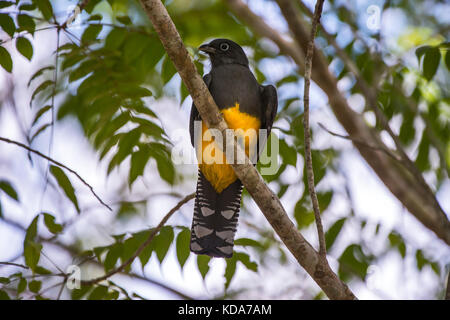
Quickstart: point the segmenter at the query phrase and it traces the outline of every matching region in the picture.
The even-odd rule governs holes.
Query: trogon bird
[[[209,55],[211,63],[211,72],[206,74],[203,78],[211,94],[230,129],[255,130],[266,129],[268,138],[276,114],[278,105],[277,94],[275,87],[271,85],[263,86],[258,83],[249,67],[249,62],[242,48],[236,43],[227,39],[217,39],[199,47],[199,50]],[[190,248],[193,253],[226,258],[232,257],[233,253],[234,240],[240,208],[243,185],[234,172],[233,168],[228,164],[222,154],[224,161],[218,163],[207,161],[203,158],[199,162],[198,177],[191,234]],[[205,141],[196,141],[200,135],[194,133],[195,121],[202,120],[194,104],[192,104],[190,119],[190,133],[192,146],[200,148],[202,158],[206,157],[203,152],[208,145]],[[248,149],[250,144],[254,145],[255,141],[250,141],[251,137],[245,137],[245,149],[248,157]],[[203,121],[201,126],[201,136],[207,133],[208,129]],[[263,145],[257,145],[258,150],[262,149]],[[256,134],[252,140],[258,139]]]

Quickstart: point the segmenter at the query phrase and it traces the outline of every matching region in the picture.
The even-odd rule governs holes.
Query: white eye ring
[[[220,44],[220,48],[222,51],[226,51],[230,48],[229,44],[225,43],[221,43],[223,44]]]

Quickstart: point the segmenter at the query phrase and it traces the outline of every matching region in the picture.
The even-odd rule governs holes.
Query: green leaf
[[[419,65],[420,65],[420,61],[422,56],[432,47],[428,45],[424,45],[426,46],[422,46],[416,49],[415,53],[418,60]]]
[[[35,271],[36,274],[45,275],[49,275],[53,273],[49,270],[43,267],[39,266],[37,266],[34,271]]]
[[[303,196],[296,204],[294,210],[294,217],[296,220],[298,228],[301,229],[308,226],[312,223],[313,223],[315,219],[314,212],[306,207],[305,199]]]
[[[325,235],[326,247],[327,251],[332,247],[337,237],[341,231],[346,220],[346,218],[342,218],[338,220],[328,229],[328,230]]]
[[[317,192],[317,196],[319,204],[319,209],[320,207],[321,214],[325,211],[326,211],[330,204],[333,196],[333,191],[328,191],[324,192]]]
[[[15,4],[15,2],[11,1],[0,1],[0,9],[5,8],[11,6]]]
[[[31,33],[33,35],[35,31],[36,27],[35,20],[28,15],[26,14],[19,14],[17,17],[18,24],[20,28],[20,30],[27,31]]]
[[[88,26],[82,35],[81,40],[83,43],[87,43],[96,40],[98,36],[102,29],[102,25],[98,24],[92,24]]]
[[[405,112],[403,115],[403,119],[402,124],[400,130],[399,137],[400,141],[406,145],[410,143],[414,140],[415,133],[414,120],[415,118],[413,113],[411,112]]]
[[[51,110],[52,107],[49,105],[47,105],[40,109],[36,114],[32,123],[32,126],[36,124],[36,123],[47,111]]]
[[[36,9],[36,5],[34,4],[21,4],[19,7],[19,11],[32,11]]]
[[[100,14],[94,14],[96,15],[91,15],[88,19],[88,21],[97,21],[102,20],[102,15]]]
[[[13,64],[11,57],[9,53],[4,47],[0,46],[0,64],[6,71],[10,73],[12,72]]]
[[[47,80],[42,83],[35,89],[33,93],[30,101],[30,105],[38,94],[46,89],[50,86],[54,84],[55,83],[51,80]]]
[[[400,234],[397,233],[393,231],[388,236],[388,238],[390,242],[391,247],[396,248],[398,248],[397,249],[402,257],[403,258],[405,258],[406,254],[406,246],[404,241]]]
[[[14,21],[8,14],[0,13],[0,27],[12,38],[16,30],[16,27]]]
[[[33,2],[41,12],[46,20],[50,20],[52,18],[53,14],[53,9],[51,4],[49,0],[33,0]]]
[[[10,298],[8,294],[3,290],[0,290],[0,300],[10,300]]]
[[[424,76],[427,80],[431,80],[434,76],[438,68],[441,56],[439,48],[433,47],[426,51],[423,62],[423,72]]]
[[[161,74],[164,84],[168,83],[173,77],[176,73],[177,72],[172,62],[168,56],[166,56],[163,63],[162,68]]]
[[[154,249],[154,243],[152,242],[147,246],[145,248],[139,256],[141,263],[143,269],[148,262],[151,256]],[[140,232],[136,234],[134,234],[134,237],[140,237],[140,243],[141,243],[148,239],[148,238],[153,230],[152,228],[151,230],[145,231]]]
[[[211,257],[204,255],[198,255],[197,258],[197,263],[198,269],[203,279],[205,279],[206,276],[209,271],[210,267],[209,268],[209,263],[211,259]]]
[[[25,264],[33,271],[35,270],[38,264],[40,257],[42,246],[40,243],[36,243],[35,240],[37,236],[37,228],[39,216],[38,214],[33,220],[27,229],[23,244],[24,248],[24,252]]]
[[[176,246],[177,258],[181,268],[183,268],[190,254],[190,236],[191,238],[190,230],[187,228],[183,228],[183,230],[178,234],[176,242]]]
[[[347,247],[339,258],[339,275],[341,279],[349,279],[352,275],[358,277],[362,280],[366,279],[367,271],[372,259],[364,254],[360,245],[352,244]]]
[[[18,37],[16,41],[16,47],[19,52],[26,58],[29,60],[31,60],[33,55],[33,47],[31,43],[27,38],[23,37]]]
[[[233,277],[234,277],[236,271],[237,261],[236,255],[234,254],[231,258],[227,258],[226,261],[226,266],[224,276],[226,281],[225,282],[225,289],[228,289],[229,286]]]
[[[61,168],[51,165],[50,167],[50,171],[57,181],[60,187],[62,188],[66,195],[69,199],[74,205],[78,213],[80,212],[80,207],[79,209],[78,201],[75,194],[75,191],[69,179]]]
[[[448,70],[450,71],[450,50],[447,50],[445,57],[445,63]]]
[[[109,247],[110,248],[107,254],[104,262],[104,266],[105,272],[112,270],[115,266],[122,253],[123,248],[121,243],[116,243]]]
[[[429,141],[428,136],[424,130],[421,141],[418,148],[418,152],[417,156],[415,160],[415,163],[418,169],[422,171],[422,172],[427,170],[430,168],[429,155],[430,142]]]
[[[257,241],[252,239],[246,238],[239,238],[241,239],[236,239],[234,242],[235,245],[246,246],[250,246],[260,248],[262,248],[262,244]]]
[[[48,213],[42,213],[44,216],[44,222],[49,231],[54,234],[57,234],[63,231],[63,227],[62,225],[55,222],[55,217],[52,215]]]
[[[417,268],[418,268],[420,272],[427,263],[427,259],[424,257],[423,252],[423,251],[419,249],[419,250],[416,251],[416,258]]]
[[[92,1],[88,1],[86,7],[85,6],[85,11],[90,14],[91,14],[94,9],[102,0],[90,0]]]
[[[258,270],[258,264],[250,260],[250,256],[248,254],[241,252],[234,252],[234,256],[236,256],[236,259],[240,262],[248,269],[254,272],[257,272]]]
[[[21,278],[19,281],[17,288],[17,294],[19,295],[21,293],[26,289],[27,285],[27,280],[25,278]]]
[[[42,125],[33,135],[30,139],[31,142],[35,140],[35,138],[36,138],[49,127],[51,126],[51,123],[47,123],[47,124]]]
[[[132,23],[132,22],[129,16],[120,16],[116,17],[117,20],[118,21],[123,24],[126,25],[131,25]]]
[[[123,28],[113,28],[109,33],[106,38],[105,41],[105,48],[112,49],[118,49],[123,43],[127,35],[127,31]]]
[[[102,300],[104,299],[108,292],[108,287],[101,285],[99,285],[92,291],[88,298],[88,300]]]
[[[50,70],[54,70],[55,68],[54,66],[50,65],[51,66],[46,66],[42,68],[41,68],[32,75],[27,85],[29,88],[31,84],[33,80],[34,80],[41,75],[46,71]]]
[[[10,279],[5,277],[0,277],[0,284],[8,284],[10,283]]]
[[[118,146],[119,150],[114,156],[109,163],[107,173],[109,174],[112,170],[126,159],[131,154],[133,149],[139,141],[140,136],[141,132],[139,128],[135,128],[123,136],[123,138],[119,140]]]
[[[80,289],[76,289],[72,290],[71,295],[72,300],[79,300],[85,296],[92,288],[92,286],[81,286],[81,288]]]
[[[31,292],[38,293],[40,290],[42,286],[42,282],[41,281],[33,280],[27,284]]]
[[[126,261],[132,257],[136,252],[137,250],[141,245],[148,237],[150,233],[150,232],[146,231],[142,231],[142,232],[137,233],[132,236],[124,241],[122,247],[121,257],[122,263]],[[142,259],[141,262],[142,264]]]
[[[142,148],[138,151],[133,153],[131,157],[130,169],[129,178],[129,185],[130,187],[137,178],[138,177],[143,175],[145,167],[150,157],[150,153],[148,149],[146,148]]]
[[[153,241],[155,242],[154,245],[154,249],[156,253],[158,259],[160,263],[162,263],[174,239],[174,232],[172,227],[168,226],[164,226],[160,231],[158,235]]]
[[[19,198],[17,193],[11,183],[5,180],[0,180],[0,190],[1,190],[10,197],[16,201],[19,202]]]
[[[124,60],[126,64],[130,64],[137,58],[142,54],[145,48],[142,44],[146,42],[146,37],[140,34],[134,33],[133,33],[126,37],[124,46],[123,53]]]
[[[297,151],[292,147],[287,144],[285,140],[281,139],[279,141],[280,154],[283,159],[283,162],[292,166],[296,167],[297,159]]]

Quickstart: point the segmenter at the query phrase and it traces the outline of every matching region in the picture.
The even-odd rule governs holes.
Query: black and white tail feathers
[[[215,190],[199,169],[199,172],[194,209],[194,214],[191,233],[191,240],[190,247],[191,251],[197,254],[203,254],[215,257],[221,257],[230,258],[233,254],[234,238],[237,227],[243,185],[238,179],[230,185],[219,194]]]

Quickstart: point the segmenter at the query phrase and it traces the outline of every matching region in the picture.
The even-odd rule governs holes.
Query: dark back
[[[212,68],[210,73],[212,78],[209,89],[219,109],[224,109],[235,106],[236,102],[240,104],[240,111],[251,115],[261,119],[262,111],[262,104],[260,92],[260,86],[249,68],[238,64],[228,64]]]

